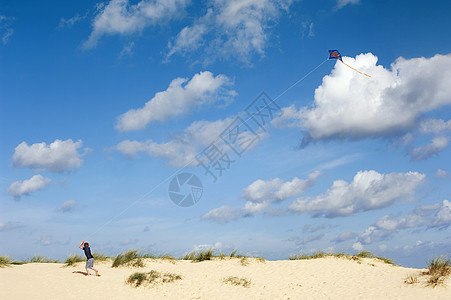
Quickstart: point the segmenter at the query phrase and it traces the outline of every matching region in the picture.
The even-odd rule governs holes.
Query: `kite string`
[[[275,98],[272,100],[275,101],[282,96],[291,89],[295,86],[301,82],[306,78],[312,73],[315,71],[322,65],[327,61],[329,60],[327,59],[326,59],[317,66],[301,78],[285,90],[279,95]]]
[[[123,210],[118,214],[114,216],[104,223],[96,230],[87,237],[90,238],[96,234],[102,229],[116,219],[122,215],[132,207],[140,201],[152,193],[156,189],[171,178],[176,174],[191,164],[195,160],[196,154],[193,159],[182,167],[177,170],[168,176],[149,191],[144,194],[140,197],[139,197]],[[275,98],[272,100],[275,101],[283,95],[305,79],[327,61],[329,59],[326,59],[313,69],[285,90]],[[250,117],[243,122],[249,121],[252,118]],[[217,141],[220,138],[218,137],[213,143]],[[261,111],[264,108],[261,108],[257,113]]]

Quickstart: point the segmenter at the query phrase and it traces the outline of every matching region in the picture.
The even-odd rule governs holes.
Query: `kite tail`
[[[341,60],[343,64],[357,72],[361,74],[369,77],[372,78],[371,76],[365,73],[359,71],[345,63]]]

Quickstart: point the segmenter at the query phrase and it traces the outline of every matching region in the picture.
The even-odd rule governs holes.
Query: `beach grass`
[[[5,256],[0,256],[0,268],[2,268],[6,266],[9,266],[11,263],[11,261],[9,257]]]
[[[94,257],[95,261],[99,262],[102,261],[107,261],[112,259],[112,258],[102,253],[98,252],[93,252],[92,255]]]
[[[33,257],[26,260],[23,262],[30,263],[59,263],[60,261],[58,260],[50,259],[45,256],[39,255],[35,256],[33,256]]]
[[[224,283],[233,285],[238,286],[242,286],[247,288],[250,287],[251,283],[251,280],[245,278],[241,278],[234,276],[230,276],[228,277],[223,279],[223,281]]]
[[[209,260],[211,260],[211,258],[215,257],[213,253],[213,249],[211,248],[209,249],[197,251],[193,251],[189,253],[187,253],[183,256],[180,258],[183,260],[190,260],[194,262],[199,262]]]
[[[417,283],[419,283],[419,281],[418,277],[414,274],[410,274],[405,278],[404,283],[408,284],[413,285]]]
[[[444,285],[445,278],[451,274],[451,260],[444,256],[439,256],[431,259],[427,262],[428,270],[425,275],[430,275],[426,285],[429,286],[435,287],[440,285]]]
[[[124,253],[118,254],[114,259],[112,265],[113,268],[121,266],[143,267],[145,266],[144,258],[148,258],[143,255],[139,254],[138,250],[134,249],[128,251]]]
[[[162,283],[168,283],[173,282],[177,280],[181,280],[183,276],[173,273],[161,273],[155,270],[151,270],[150,272],[136,272],[129,276],[126,283],[134,287],[138,287],[142,285],[155,284],[159,282]]]
[[[65,263],[66,265],[64,266],[72,266],[76,264],[85,260],[82,256],[78,255],[69,255],[66,260]]]
[[[318,251],[314,253],[309,255],[307,254],[300,254],[294,255],[289,257],[290,260],[301,260],[316,259],[326,257],[332,257],[345,258],[358,261],[361,258],[371,258],[376,259],[388,264],[395,265],[393,261],[394,260],[392,260],[388,258],[376,256],[370,252],[368,251],[362,251],[354,255],[347,254],[343,252],[334,253],[330,252],[320,251]]]
[[[215,253],[215,251],[211,248],[209,249],[197,251],[193,251],[188,253],[179,258],[182,260],[190,260],[194,262],[199,262],[213,259],[214,258],[224,259],[231,258],[237,258],[241,259],[241,261],[245,260],[248,258],[252,258],[248,256],[247,256],[239,254],[237,250],[232,250],[230,254],[226,254],[219,251],[219,253]],[[262,257],[253,257],[261,262],[265,262],[265,259]]]

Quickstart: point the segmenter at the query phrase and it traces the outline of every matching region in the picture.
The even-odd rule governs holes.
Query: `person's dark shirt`
[[[87,258],[87,259],[94,258],[91,253],[90,247],[83,247],[84,252]]]

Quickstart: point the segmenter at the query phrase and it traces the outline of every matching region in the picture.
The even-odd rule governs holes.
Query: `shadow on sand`
[[[78,271],[74,271],[71,273],[81,274],[85,276],[88,276],[87,272]]]

